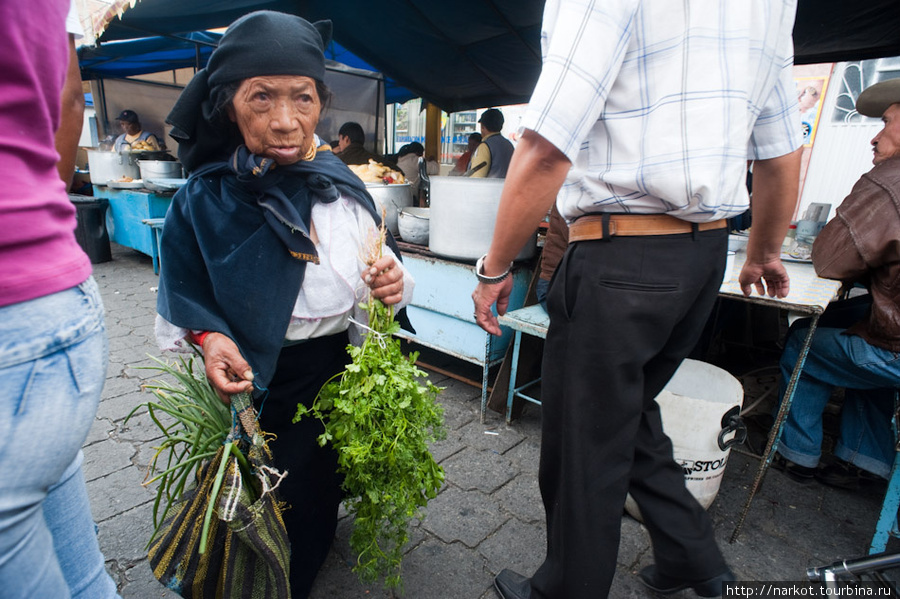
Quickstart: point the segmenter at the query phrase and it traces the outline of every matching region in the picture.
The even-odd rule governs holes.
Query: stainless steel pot
[[[159,179],[179,179],[183,177],[183,171],[181,163],[175,161],[153,160],[138,160],[142,180]]]
[[[435,176],[430,178],[430,217],[429,248],[431,252],[444,257],[474,261],[487,252],[492,240],[504,179],[476,179],[461,177]],[[516,261],[533,257],[536,251],[537,230],[517,256]]]
[[[129,177],[133,179],[140,179],[141,174],[137,158],[130,154],[95,150],[87,150],[88,158],[90,179],[92,184],[106,186],[109,180],[118,180],[124,177]]]
[[[398,222],[398,227],[402,240],[409,243],[420,245],[428,245],[429,233],[430,208],[407,207],[400,211]]]
[[[413,200],[410,183],[398,184],[386,184],[374,182],[365,183],[367,190],[373,197],[379,210],[384,209],[384,218],[386,226],[395,236],[399,235],[398,222],[399,213],[402,209],[413,205]]]

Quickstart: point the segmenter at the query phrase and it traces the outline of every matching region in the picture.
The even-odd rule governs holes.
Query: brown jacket
[[[343,151],[335,153],[335,156],[339,157],[346,165],[366,165],[370,159],[375,161],[391,168],[396,168],[396,163],[383,157],[368,151],[362,144],[356,143],[350,143]]]
[[[548,229],[545,238],[542,254],[540,278],[549,281],[562,258],[567,248],[568,242],[568,226],[554,204],[551,210]]]
[[[870,344],[895,352],[900,352],[900,156],[883,162],[861,177],[836,211],[836,215],[817,236],[812,249],[812,259],[817,273],[823,277],[849,283],[860,283],[868,288],[872,298],[872,307],[867,318],[849,327],[848,334],[858,335]]]

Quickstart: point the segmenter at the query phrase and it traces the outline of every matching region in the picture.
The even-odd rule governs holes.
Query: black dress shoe
[[[664,575],[658,572],[655,566],[651,565],[641,570],[639,576],[643,584],[656,593],[664,595],[669,595],[688,588],[693,589],[700,597],[718,597],[722,595],[723,583],[735,581],[735,577],[731,570],[727,568],[723,573],[709,579],[698,581],[680,579]]]
[[[836,458],[832,462],[816,470],[815,475],[815,479],[824,484],[834,487],[851,490],[857,490],[869,485],[877,485],[885,480],[876,475],[861,469],[854,465]]]
[[[494,578],[494,588],[496,592],[501,599],[530,599],[531,595],[530,579],[527,578],[509,569],[504,569]]]

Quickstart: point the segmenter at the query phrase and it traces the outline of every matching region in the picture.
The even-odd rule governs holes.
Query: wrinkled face
[[[884,124],[883,128],[871,141],[874,153],[873,164],[878,164],[892,157],[900,155],[900,103],[895,103],[888,107],[882,115],[882,120]]]
[[[300,161],[314,142],[314,133],[320,115],[321,103],[316,88],[316,81],[308,77],[288,75],[284,76],[263,76],[246,79],[241,84],[228,111],[229,117],[237,124],[246,145],[252,153],[273,159],[278,165],[289,165]]]

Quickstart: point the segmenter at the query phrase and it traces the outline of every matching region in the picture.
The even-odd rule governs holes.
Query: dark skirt
[[[306,418],[296,424],[291,423],[299,403],[310,406],[322,385],[349,362],[347,332],[284,347],[280,353],[275,374],[268,388],[268,394],[255,400],[260,414],[260,421],[263,431],[277,436],[270,443],[275,467],[288,474],[279,487],[281,497],[290,507],[283,514],[291,545],[291,577],[292,597],[302,599],[308,596],[317,572],[326,558],[336,530],[338,508],[342,498],[340,476],[336,473],[337,463],[336,453],[330,446],[320,447],[316,438],[323,432],[323,425],[315,418]]]

